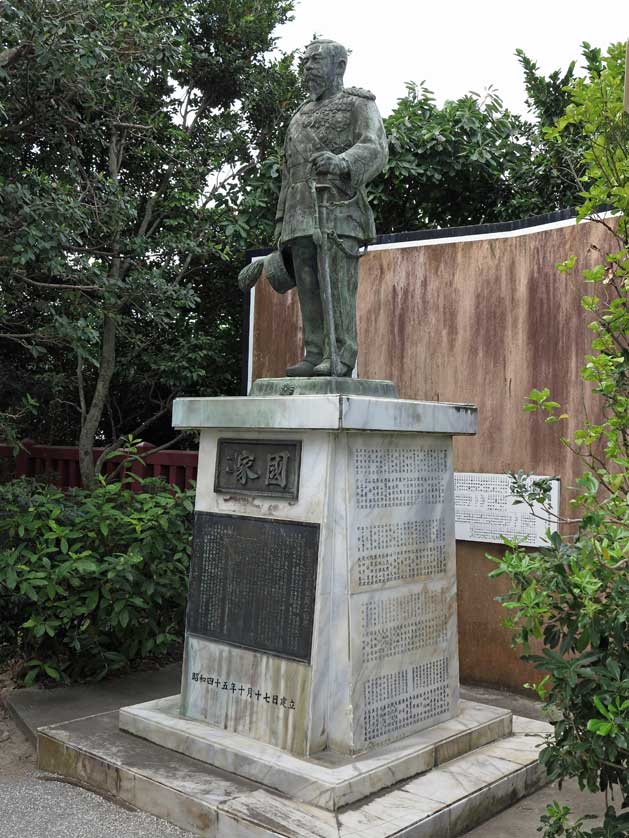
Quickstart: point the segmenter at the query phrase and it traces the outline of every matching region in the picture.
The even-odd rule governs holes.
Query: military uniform
[[[386,136],[373,93],[357,88],[348,88],[322,101],[307,101],[296,113],[290,123],[285,141],[282,186],[275,219],[281,226],[279,245],[288,263],[292,262],[304,325],[305,360],[315,365],[329,355],[325,343],[324,319],[318,275],[316,247],[313,238],[319,228],[314,184],[328,184],[328,230],[338,236],[341,247],[331,237],[328,246],[336,338],[339,359],[351,370],[355,363],[357,350],[355,309],[358,280],[358,251],[360,246],[373,240],[375,233],[373,215],[367,200],[365,185],[379,174],[387,162],[388,152]],[[310,162],[313,155],[324,151],[332,152],[345,161],[347,173],[332,175],[315,175]]]

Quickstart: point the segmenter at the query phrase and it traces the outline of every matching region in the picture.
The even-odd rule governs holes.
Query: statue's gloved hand
[[[252,262],[245,266],[240,272],[238,276],[238,284],[241,291],[246,292],[254,286],[260,277],[264,266],[264,261],[260,259]]]
[[[276,222],[273,236],[273,243],[276,247],[280,240],[282,232],[283,226],[283,221],[281,220]]]
[[[323,151],[312,155],[310,162],[315,173],[319,175],[344,175],[349,173],[349,165],[345,159],[329,151]]]

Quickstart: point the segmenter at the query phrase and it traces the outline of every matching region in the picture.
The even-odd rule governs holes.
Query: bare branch
[[[112,130],[109,146],[109,152],[108,156],[109,164],[109,170],[112,180],[117,182],[119,177],[118,158],[118,143],[119,137],[118,130]]]
[[[158,412],[135,428],[128,436],[135,438],[165,414],[167,413],[171,406],[175,394],[171,394],[166,403]],[[105,447],[95,463],[95,472],[100,474],[100,470],[106,458],[114,451],[121,448],[122,444],[127,440],[126,436],[121,435],[109,445]],[[113,472],[117,473],[118,469]]]
[[[145,459],[158,453],[170,447],[189,434],[190,432],[187,430],[180,433],[168,442],[147,451],[142,454],[142,458]]]
[[[80,413],[80,407],[74,403],[67,400],[62,399],[58,398],[53,398],[50,404],[55,403],[65,405]]]
[[[103,409],[109,393],[109,386],[115,370],[116,321],[112,313],[105,313],[103,317],[103,328],[101,342],[101,353],[96,383],[88,412],[82,424],[79,439],[79,461],[82,481],[86,488],[93,488],[95,484],[95,477],[96,473],[93,461],[93,451],[95,435],[102,416]]]
[[[110,399],[107,400],[106,408],[108,415],[110,423],[111,435],[113,439],[119,438],[115,423]]]
[[[592,221],[601,225],[610,232],[614,238],[621,242],[623,241],[622,237],[618,233],[611,225],[598,214],[595,214],[587,217]]]
[[[136,438],[148,427],[154,423],[168,412],[171,408],[174,397],[174,394],[171,394],[158,412],[144,422],[132,431],[132,436]]]
[[[4,339],[11,340],[20,344],[27,348],[31,348],[24,341],[28,339],[36,339],[43,343],[57,344],[58,346],[63,341],[56,337],[42,335],[34,332],[28,333],[12,333],[0,332],[0,339]]]
[[[114,127],[130,129],[135,129],[147,131],[153,130],[152,126],[134,123],[115,121],[111,123]]]
[[[36,281],[29,278],[18,272],[16,272],[22,281],[34,286],[47,289],[88,292],[92,292],[101,290],[99,286],[91,285],[92,286],[58,283],[48,283]]]
[[[140,459],[144,460],[153,455],[171,447],[183,438],[189,434],[189,431],[183,431],[166,443],[142,453],[141,455],[137,455]],[[113,478],[117,477],[125,463],[124,458],[111,473],[108,477]]]

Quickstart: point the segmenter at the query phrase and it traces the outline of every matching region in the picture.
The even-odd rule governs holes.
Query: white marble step
[[[195,834],[221,838],[443,838],[457,838],[548,782],[536,759],[543,736],[550,731],[550,725],[513,717],[513,735],[482,747],[355,804],[332,812],[290,799],[267,788],[119,731],[115,713],[107,713],[39,730],[39,767],[163,818]]]
[[[512,729],[512,714],[507,710],[462,700],[458,716],[396,742],[350,757],[325,751],[309,758],[294,755],[253,739],[179,716],[180,697],[175,696],[121,709],[119,717],[121,729],[157,744],[279,791],[294,799],[333,811],[435,767],[483,745],[509,735]]]
[[[335,815],[292,801],[286,801],[264,790],[234,800],[220,808],[218,836],[223,837],[253,838],[257,836],[286,836],[292,838],[417,838],[456,838],[539,788],[547,782],[537,760],[537,751],[548,726],[516,717],[518,731],[508,738],[486,746],[367,800],[339,811]]]

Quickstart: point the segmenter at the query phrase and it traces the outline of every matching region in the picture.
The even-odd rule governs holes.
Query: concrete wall
[[[559,441],[557,428],[521,411],[524,400],[531,388],[548,386],[571,418],[560,426],[564,436],[581,425],[586,415],[596,416],[597,402],[578,375],[592,338],[579,302],[585,286],[577,278],[560,275],[554,265],[575,254],[582,269],[597,264],[606,250],[614,249],[611,237],[600,223],[566,221],[509,232],[376,246],[362,259],[358,303],[360,377],[392,379],[403,398],[474,403],[480,408],[478,437],[455,441],[455,470],[496,473],[522,469],[531,473],[561,476],[564,510],[579,469],[577,461]],[[487,578],[492,566],[484,553],[500,554],[500,546],[457,542],[461,674],[462,681],[518,690],[536,675],[510,648],[509,633],[500,625],[505,613],[495,599],[504,586]],[[255,289],[251,351],[252,378],[282,376],[287,365],[301,358],[300,320],[295,291],[280,297],[262,280]]]

